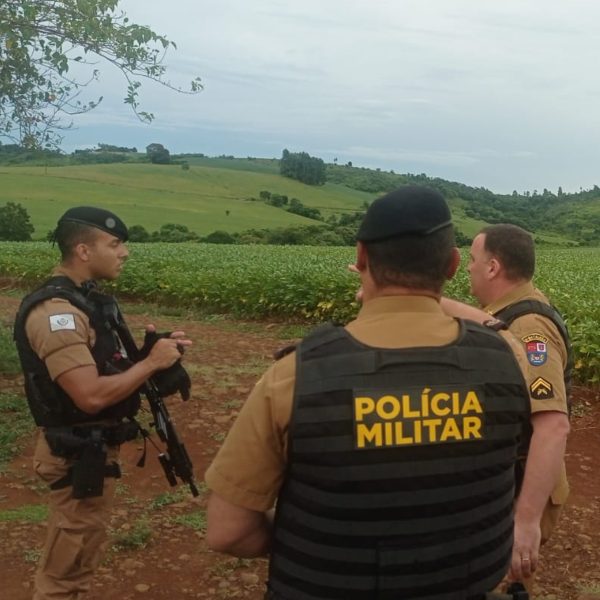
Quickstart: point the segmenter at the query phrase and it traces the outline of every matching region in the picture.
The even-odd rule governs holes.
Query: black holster
[[[73,498],[80,499],[90,497],[102,496],[104,485],[105,471],[107,452],[106,446],[99,436],[97,438],[94,436],[86,441],[80,456],[72,466],[71,475],[72,492]]]
[[[117,446],[124,442],[136,438],[140,426],[134,421],[122,423],[114,426],[83,425],[79,426],[50,428],[45,430],[45,437],[53,455],[75,461],[65,476],[49,485],[52,490],[62,489],[70,485],[73,487],[73,498],[80,499],[101,496],[103,492],[105,477],[121,478],[120,466],[116,462],[106,465],[107,446]]]

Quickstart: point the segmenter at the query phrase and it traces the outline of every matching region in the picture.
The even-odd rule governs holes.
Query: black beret
[[[378,241],[406,234],[427,235],[451,225],[451,213],[444,197],[437,191],[428,187],[407,185],[399,188],[375,200],[369,207],[357,234],[357,240],[365,242]]]
[[[68,209],[58,221],[58,225],[64,222],[72,222],[79,223],[98,228],[117,237],[123,241],[127,241],[128,237],[128,230],[126,225],[118,216],[111,212],[102,208],[87,206],[80,206]]]

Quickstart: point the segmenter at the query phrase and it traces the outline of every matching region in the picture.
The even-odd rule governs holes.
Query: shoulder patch
[[[76,330],[74,315],[72,314],[57,314],[49,316],[50,331],[55,332],[61,330]]]
[[[554,397],[554,393],[552,384],[542,377],[539,377],[531,383],[529,387],[530,394],[532,398],[540,400],[549,399]]]
[[[528,361],[532,366],[540,366],[546,363],[548,356],[548,338],[538,333],[533,333],[522,338],[522,342],[524,343]]]
[[[487,327],[496,331],[504,330],[508,329],[508,325],[503,321],[494,317],[483,322],[483,325]]]

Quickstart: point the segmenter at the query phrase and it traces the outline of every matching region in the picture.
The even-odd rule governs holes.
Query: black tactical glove
[[[180,359],[166,369],[156,372],[152,378],[161,396],[168,396],[179,392],[184,401],[188,400],[190,396],[191,381],[189,375],[182,365]],[[171,332],[159,333],[152,331],[146,333],[143,346],[140,350],[140,358],[143,359],[147,357],[155,343],[162,338],[170,338]],[[178,345],[179,352],[183,355],[184,346]]]

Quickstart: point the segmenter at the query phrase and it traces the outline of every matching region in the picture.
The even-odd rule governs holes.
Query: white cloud
[[[68,135],[68,144],[89,137],[86,127],[98,127],[106,142],[141,146],[140,139],[163,138],[176,151],[259,155],[265,151],[278,156],[283,147],[317,153],[318,149],[337,148],[337,152],[323,150],[325,159],[344,156],[345,160],[407,172],[423,172],[497,190],[592,187],[595,181],[600,152],[595,141],[600,125],[597,99],[600,94],[600,81],[595,75],[600,39],[593,27],[600,17],[600,4],[592,0],[505,0],[499,3],[476,0],[313,0],[295,3],[272,0],[172,0],[167,4],[151,0],[121,0],[121,6],[133,20],[147,25],[175,40],[179,48],[168,53],[169,76],[173,83],[185,85],[194,75],[201,75],[206,89],[198,96],[186,97],[146,84],[142,93],[143,108],[156,114],[152,128],[140,125],[121,103],[124,92],[115,74],[105,74],[99,90],[106,96],[102,108],[77,120],[79,131]]]

